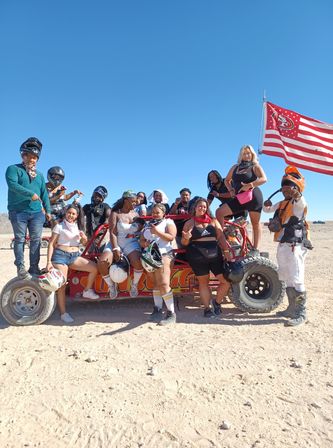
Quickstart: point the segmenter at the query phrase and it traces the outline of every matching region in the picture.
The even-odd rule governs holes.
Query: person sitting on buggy
[[[231,194],[226,186],[225,182],[218,170],[212,170],[208,173],[207,180],[207,186],[209,190],[209,194],[208,194],[207,199],[209,206],[210,206],[216,197],[220,202],[220,208],[224,204],[229,202],[232,198]],[[225,218],[230,219],[235,219],[242,218],[246,219],[247,215],[247,211],[243,211],[227,217]]]
[[[179,193],[180,197],[176,198],[175,202],[172,205],[169,212],[170,215],[181,215],[188,214],[190,206],[191,200],[191,191],[187,188],[182,188]],[[177,246],[180,247],[181,243],[182,232],[186,219],[176,219],[175,223],[177,230],[177,237],[176,235]]]
[[[129,293],[131,297],[137,297],[138,293],[138,284],[142,274],[143,270],[140,258],[141,254],[141,249],[138,241],[139,233],[142,229],[142,225],[138,220],[138,213],[134,211],[137,201],[136,193],[130,190],[124,192],[121,198],[113,205],[109,221],[110,242],[112,249],[114,262],[118,262],[123,254],[127,257],[134,270],[134,274]]]
[[[52,230],[52,235],[48,245],[47,260],[47,272],[53,268],[59,269],[67,279],[68,272],[69,268],[79,271],[88,272],[87,283],[85,290],[83,292],[82,297],[94,300],[100,299],[93,289],[94,282],[98,272],[96,263],[80,256],[79,245],[81,244],[85,245],[88,240],[86,236],[83,232],[83,215],[81,205],[73,203],[66,208],[65,216],[60,222],[56,224]],[[65,323],[72,323],[74,320],[70,314],[66,312],[66,298],[65,293],[66,285],[63,285],[57,292],[57,301],[61,316],[61,320]]]
[[[59,166],[54,166],[48,169],[47,176],[48,181],[46,184],[51,206],[51,220],[46,222],[46,227],[52,228],[63,218],[65,214],[66,202],[73,198],[73,196],[78,195],[82,195],[81,191],[76,189],[70,193],[66,193],[66,187],[62,183],[65,177],[65,173],[63,169]]]
[[[147,208],[147,215],[150,216],[153,208],[154,204],[161,203],[165,206],[166,210],[166,214],[169,214],[170,206],[169,208],[168,202],[168,198],[164,192],[163,190],[157,189],[156,189],[149,195],[148,200],[150,203],[148,207]]]
[[[135,208],[134,209],[138,214],[140,216],[146,216],[147,214],[147,198],[145,193],[143,192],[138,192],[137,195],[137,204]]]
[[[169,218],[165,219],[166,209],[164,205],[160,203],[154,205],[152,209],[152,214],[153,220],[146,223],[141,233],[140,239],[140,243],[142,247],[146,248],[142,255],[142,263],[147,271],[147,275],[153,280],[153,290],[154,308],[149,320],[160,323],[158,325],[165,325],[176,322],[173,293],[170,284],[171,271],[174,258],[173,252],[172,243],[176,236],[177,229],[173,220]],[[145,260],[149,255],[149,251],[156,243],[157,247],[155,250],[159,251],[159,265],[154,267],[150,265],[150,259]],[[167,308],[167,312],[164,320],[162,310],[163,300]]]
[[[261,191],[258,187],[267,181],[263,168],[259,165],[256,153],[251,145],[245,145],[240,150],[237,164],[230,169],[225,180],[225,184],[233,198],[216,210],[216,217],[223,228],[225,216],[235,215],[240,212],[245,211],[249,212],[252,228],[252,234],[254,250],[255,253],[259,252],[258,248],[260,243],[261,235],[260,217],[263,205],[263,196]]]
[[[83,211],[86,218],[86,232],[89,239],[90,239],[97,228],[101,225],[107,222],[111,212],[110,206],[105,202],[104,202],[108,194],[106,187],[100,185],[95,188],[92,195],[90,204],[85,204],[83,207]]]
[[[231,284],[224,278],[225,268],[225,261],[229,261],[232,255],[231,254],[221,226],[217,220],[212,218],[207,200],[203,198],[199,198],[195,203],[192,218],[186,222],[183,230],[182,243],[186,248],[186,253],[187,259],[191,267],[199,282],[199,288],[200,298],[204,307],[204,317],[211,318],[221,313],[221,303],[228,292]],[[219,281],[219,285],[217,291],[216,299],[211,300],[211,291],[209,285],[211,271]]]

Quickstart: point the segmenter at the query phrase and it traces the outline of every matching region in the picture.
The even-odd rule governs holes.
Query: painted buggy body
[[[224,229],[224,233],[235,261],[239,261],[243,264],[244,272],[244,277],[241,282],[232,285],[229,297],[236,307],[244,311],[255,313],[264,313],[272,311],[282,302],[285,291],[285,285],[278,280],[277,267],[266,256],[262,256],[256,253],[248,237],[246,229],[246,220],[233,222],[226,221]],[[40,288],[37,279],[21,281],[13,278],[2,290],[0,298],[0,310],[5,319],[12,325],[29,325],[42,323],[51,315],[55,307],[56,300],[54,292],[49,294]],[[198,286],[196,278],[186,259],[186,250],[174,248],[175,260],[171,275],[171,287],[176,298],[198,294]],[[96,261],[102,252],[109,233],[109,227],[107,223],[97,228],[82,254],[83,257]],[[67,293],[69,300],[90,301],[81,297],[86,284],[88,274],[70,269],[68,274]],[[118,284],[119,293],[117,299],[109,299],[108,288],[101,275],[97,275],[94,286],[96,291],[100,296],[100,300],[115,300],[129,298],[129,293],[131,278],[133,274],[132,269],[129,276],[123,283]],[[152,296],[153,285],[144,272],[138,284],[138,298]],[[176,221],[189,219],[190,215],[167,215]],[[212,274],[209,285],[214,289],[219,284]],[[144,217],[146,221],[152,217]]]

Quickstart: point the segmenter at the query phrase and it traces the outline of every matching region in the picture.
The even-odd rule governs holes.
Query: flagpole
[[[258,148],[258,154],[261,154],[261,146],[263,139],[263,128],[265,116],[265,107],[267,100],[266,94],[266,90],[264,89],[263,93],[263,97],[262,112],[261,123],[259,135]]]

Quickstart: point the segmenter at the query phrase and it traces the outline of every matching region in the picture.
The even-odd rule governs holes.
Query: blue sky
[[[162,188],[172,202],[182,187],[189,187],[194,194],[207,196],[206,177],[210,169],[218,169],[224,177],[237,158],[240,146],[251,143],[258,150],[264,88],[269,101],[313,118],[333,123],[332,55],[333,51],[333,4],[331,0],[258,1],[188,0],[59,0],[52,2],[41,0],[2,0],[0,6],[0,50],[1,54],[0,87],[1,170],[0,189],[0,211],[6,211],[7,190],[4,175],[7,166],[20,161],[19,146],[28,136],[37,136],[44,144],[39,169],[46,174],[48,167],[62,165],[66,174],[65,184],[69,190],[79,187],[85,194],[84,203],[89,201],[94,186],[104,184],[109,190],[108,202],[112,204],[127,189],[142,190],[149,194],[153,189]],[[332,207],[326,202],[333,185],[333,177],[303,170],[307,183],[305,197],[309,203],[309,219],[333,219]],[[259,159],[269,180],[262,188],[265,198],[278,188],[285,165],[283,159],[262,155]]]

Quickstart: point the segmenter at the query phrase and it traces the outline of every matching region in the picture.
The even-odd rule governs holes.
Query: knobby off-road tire
[[[41,324],[50,317],[54,310],[56,305],[56,299],[54,291],[51,293],[42,289],[36,280],[25,280],[14,278],[7,283],[1,291],[0,300],[0,310],[5,320],[12,325],[23,326]]]
[[[285,284],[278,279],[277,267],[273,262],[266,258],[257,256],[244,259],[242,263],[244,270],[244,276],[241,282],[232,285],[231,299],[235,306],[244,311],[255,313],[266,313],[271,311],[277,307],[282,302],[285,292]]]

